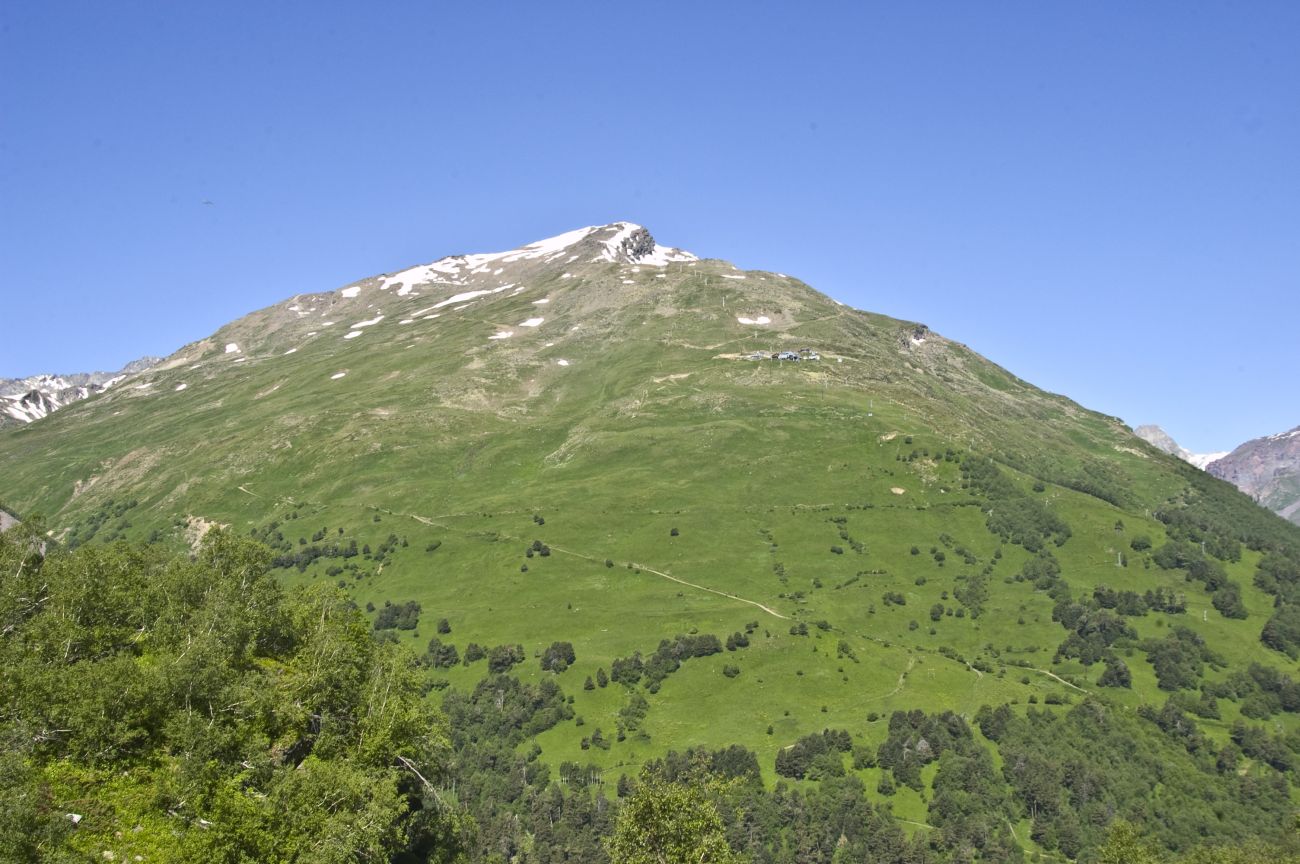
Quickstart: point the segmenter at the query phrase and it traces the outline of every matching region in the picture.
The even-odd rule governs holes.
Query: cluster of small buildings
[[[748,356],[748,360],[770,360],[795,362],[802,361],[818,361],[822,358],[818,353],[810,348],[803,348],[798,351],[785,351],[768,354],[764,352],[757,351]]]

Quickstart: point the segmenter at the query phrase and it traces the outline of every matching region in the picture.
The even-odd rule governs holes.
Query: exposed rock
[[[1212,474],[1233,484],[1264,506],[1300,525],[1300,426],[1290,431],[1246,442],[1222,458],[1209,464],[1207,470]]]
[[[653,253],[655,249],[655,242],[649,231],[643,227],[638,228],[621,241],[619,251],[629,259],[635,261]]]

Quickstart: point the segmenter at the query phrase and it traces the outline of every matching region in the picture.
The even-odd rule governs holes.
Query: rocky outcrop
[[[630,260],[635,261],[652,254],[655,250],[655,242],[649,231],[643,227],[639,227],[621,241],[619,251]]]

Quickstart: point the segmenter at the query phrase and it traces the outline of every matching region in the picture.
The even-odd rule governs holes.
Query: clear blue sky
[[[297,292],[326,290],[363,276],[457,252],[506,248],[575,227],[624,219],[645,224],[663,242],[746,266],[789,273],[854,306],[927,323],[1039,385],[1131,422],[1159,422],[1190,449],[1219,449],[1300,424],[1300,2],[1027,2],[681,3],[116,3],[12,0],[0,6],[0,376],[115,368],[140,354],[166,354],[236,317]]]

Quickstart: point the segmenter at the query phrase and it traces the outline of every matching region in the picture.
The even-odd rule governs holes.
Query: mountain
[[[0,379],[0,427],[17,423],[28,423],[41,418],[67,405],[104,391],[130,376],[146,370],[157,364],[161,358],[145,357],[131,362],[116,373],[97,372],[62,375],[42,374],[21,379]]]
[[[766,786],[732,833],[755,843],[753,860],[1015,860],[1018,848],[1055,860],[1091,855],[1121,815],[1173,851],[1206,839],[1279,838],[1291,823],[1300,741],[1295,657],[1300,656],[1300,531],[1222,481],[1142,441],[1120,421],[1039,389],[923,324],[850,309],[796,279],[660,246],[644,227],[621,223],[585,228],[504,252],[456,255],[279,302],[234,321],[120,385],[0,436],[0,500],[93,563],[118,538],[189,552],[217,525],[268,544],[281,584],[345,590],[376,631],[415,648],[449,717],[460,783],[442,797],[464,803],[486,831],[481,861],[590,837],[619,776],[691,747]],[[929,858],[889,857],[879,848],[893,833],[929,832]]]
[[[1203,470],[1211,463],[1227,455],[1227,451],[1202,454],[1195,454],[1178,444],[1167,432],[1157,425],[1143,425],[1134,428],[1134,434],[1161,450],[1184,460]]]
[[[1161,450],[1184,460],[1232,484],[1264,506],[1291,521],[1300,523],[1300,427],[1287,432],[1252,440],[1229,452],[1194,454],[1182,447],[1158,425],[1144,425],[1136,427],[1134,434]]]
[[[1300,426],[1290,431],[1256,439],[1243,444],[1209,465],[1210,473],[1233,484],[1264,506],[1293,522],[1300,523]]]

